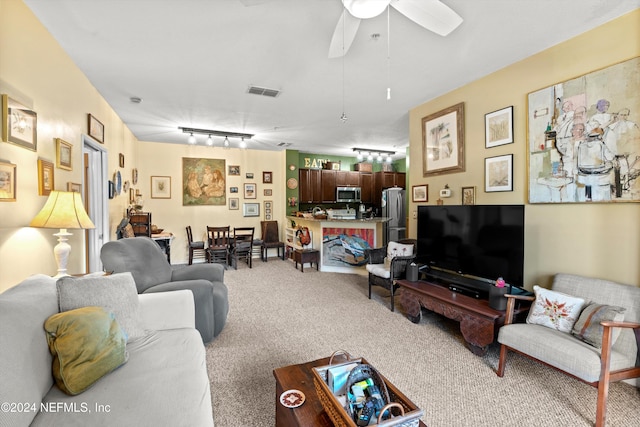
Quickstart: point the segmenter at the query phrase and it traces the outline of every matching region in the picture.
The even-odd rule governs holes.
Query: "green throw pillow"
[[[602,340],[603,328],[600,322],[607,320],[620,322],[624,320],[625,308],[592,303],[585,307],[581,313],[579,318],[574,325],[572,330],[572,334],[581,340],[597,348],[602,348]],[[614,344],[621,332],[621,328],[612,328],[611,344]]]
[[[70,395],[76,395],[86,390],[102,377],[116,369],[127,361],[126,344],[125,334],[112,313],[101,307],[86,307],[55,314],[46,320],[44,326],[50,351],[53,357],[53,375],[57,385],[61,390]]]

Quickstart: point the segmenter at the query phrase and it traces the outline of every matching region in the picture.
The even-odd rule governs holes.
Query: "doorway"
[[[108,179],[107,175],[108,161],[107,150],[89,136],[82,135],[83,145],[83,183],[85,207],[96,228],[86,230],[86,267],[88,272],[98,272],[103,270],[100,258],[100,250],[104,243],[109,241]]]

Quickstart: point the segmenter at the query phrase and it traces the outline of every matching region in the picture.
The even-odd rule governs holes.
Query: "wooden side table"
[[[296,249],[293,254],[293,258],[295,262],[296,270],[299,262],[301,265],[301,271],[304,272],[304,264],[309,263],[311,268],[313,267],[313,263],[315,262],[317,271],[320,267],[318,266],[319,260],[319,251],[315,249],[303,249],[305,250]]]

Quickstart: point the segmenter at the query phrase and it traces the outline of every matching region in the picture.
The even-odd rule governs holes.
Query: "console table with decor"
[[[334,425],[318,397],[314,384],[314,376],[312,372],[312,368],[328,365],[330,357],[321,359],[310,362],[282,367],[274,369],[273,374],[276,380],[276,394],[275,398],[276,412],[276,417],[275,426],[280,427],[333,427]],[[295,389],[304,393],[306,400],[300,407],[290,409],[282,405],[279,400],[280,396],[285,390]],[[419,427],[426,427],[426,425],[420,420]]]
[[[460,330],[471,352],[481,356],[486,354],[488,346],[494,342],[498,331],[505,321],[505,311],[499,311],[490,307],[488,300],[474,298],[451,290],[445,286],[425,281],[416,281],[400,280],[396,282],[400,286],[399,293],[401,302],[406,311],[408,319],[417,324],[421,319],[421,307],[425,308],[453,320],[460,322]],[[524,321],[530,308],[530,303],[522,303],[516,307],[514,320],[519,321]]]

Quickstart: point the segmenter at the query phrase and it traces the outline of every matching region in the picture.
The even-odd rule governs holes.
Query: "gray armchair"
[[[395,290],[399,287],[396,283],[396,280],[405,278],[407,266],[415,259],[417,242],[415,239],[404,239],[397,242],[389,242],[386,247],[365,250],[365,255],[367,258],[366,270],[368,271],[369,293],[369,299],[371,299],[372,286],[380,286],[390,291],[391,295],[390,309],[394,312],[394,298]]]
[[[131,272],[135,281],[139,293],[163,292],[187,289],[192,291],[195,303],[195,324],[205,343],[209,342],[221,332],[226,322],[229,308],[228,303],[228,291],[226,286],[223,282],[224,276],[224,266],[217,264],[198,264],[176,269],[172,269],[161,249],[152,239],[145,237],[134,237],[109,242],[102,246],[100,255],[105,271],[117,273],[124,272]]]

